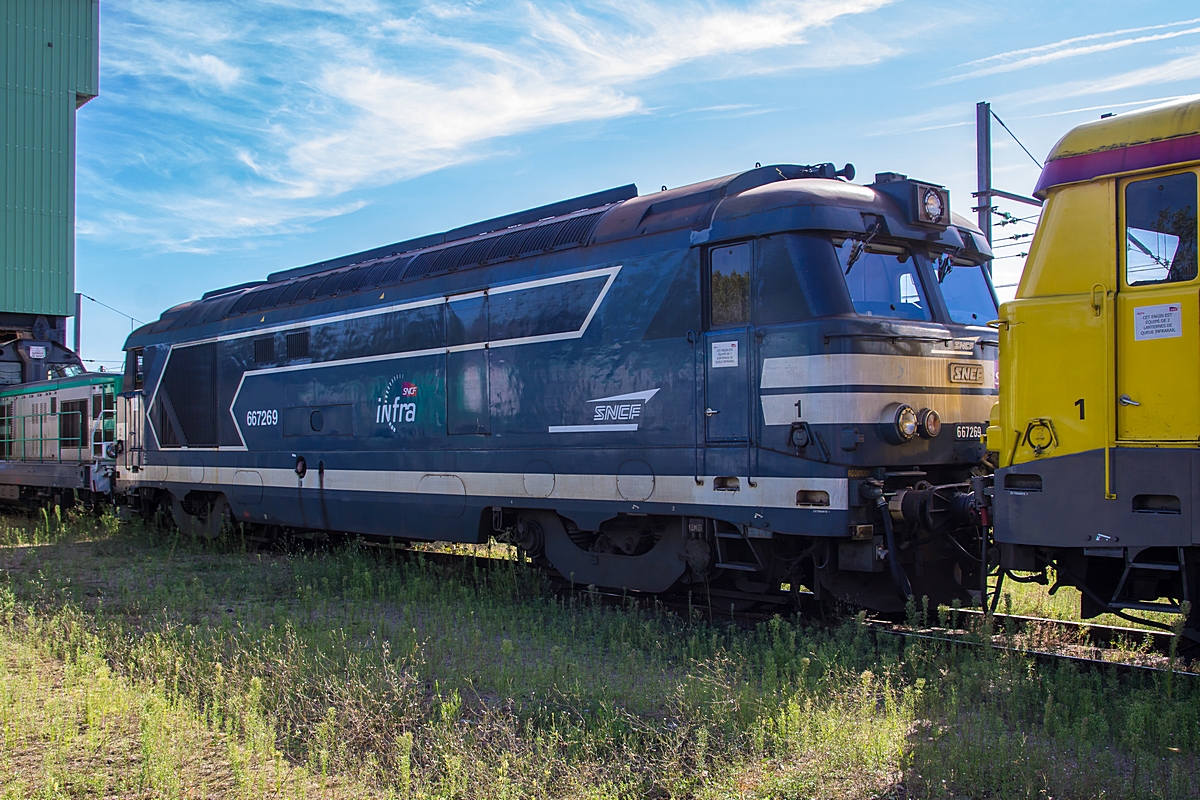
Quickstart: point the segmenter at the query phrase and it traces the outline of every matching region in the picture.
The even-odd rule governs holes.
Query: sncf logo
[[[407,398],[415,398],[418,393],[418,389],[415,384],[408,382],[403,382],[401,388],[401,396]]]
[[[594,399],[586,401],[590,423],[584,424],[549,426],[549,433],[633,432],[638,430],[646,405],[657,393],[659,388],[649,390]]]
[[[957,362],[949,364],[949,381],[952,383],[982,384],[984,380],[984,366],[979,362],[968,363]]]
[[[594,425],[603,425],[609,430],[637,430],[647,402],[657,393],[658,389],[595,399],[586,401],[591,408],[591,420]],[[607,423],[615,423],[615,425],[605,425]]]
[[[656,388],[650,390],[587,400],[589,424],[549,426],[549,433],[633,432],[638,430],[646,405],[660,390]]]
[[[593,422],[600,422],[614,420],[633,420],[641,416],[644,403],[621,403],[617,404],[601,404],[596,406],[594,410]]]

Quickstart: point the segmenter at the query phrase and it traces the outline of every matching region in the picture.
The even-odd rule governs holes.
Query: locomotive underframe
[[[1152,611],[1179,612],[1186,601],[1192,606],[1190,628],[1195,629],[1200,588],[1200,528],[1194,516],[1200,496],[1200,449],[1175,447],[1116,447],[1109,451],[1109,484],[1113,497],[1105,498],[1105,453],[1101,450],[1045,459],[997,470],[993,492],[995,539],[1000,549],[1000,567],[1012,571],[1040,571],[1053,566],[1059,583],[1081,589],[1081,613],[1086,619],[1107,612]]]
[[[152,480],[157,468],[143,466],[138,489],[144,513],[167,512],[189,535],[216,536],[223,524],[240,524],[252,534],[279,527],[299,533],[344,531],[376,538],[483,543],[493,536],[516,544],[545,566],[573,583],[648,592],[700,586],[763,601],[786,596],[804,586],[818,599],[836,600],[884,611],[901,611],[908,596],[928,596],[934,603],[979,600],[978,547],[974,529],[931,524],[878,504],[864,488],[877,485],[888,497],[931,490],[923,470],[877,471],[879,477],[842,480],[846,508],[789,509],[721,504],[592,501],[503,496],[454,496],[330,488],[339,481],[335,454],[326,454],[302,477],[289,470],[293,488]],[[701,479],[708,486],[697,486],[693,476],[681,476],[689,485],[728,497],[734,493],[713,488],[715,478]],[[217,466],[182,468],[193,477],[218,476]],[[895,528],[893,548],[884,536],[884,515]],[[787,480],[792,487],[804,484],[802,479],[760,478],[752,483]],[[904,576],[898,582],[892,561]]]

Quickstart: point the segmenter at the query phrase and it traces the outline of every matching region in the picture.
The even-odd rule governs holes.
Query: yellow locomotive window
[[[1126,285],[1133,286],[1190,281],[1198,275],[1197,236],[1197,180],[1194,172],[1176,174],[1131,182],[1125,187]]]

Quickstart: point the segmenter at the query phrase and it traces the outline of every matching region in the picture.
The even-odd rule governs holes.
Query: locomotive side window
[[[1189,281],[1197,278],[1197,179],[1194,173],[1188,172],[1129,183],[1125,190],[1126,266],[1126,283],[1130,286]]]
[[[751,315],[750,292],[751,244],[747,242],[711,249],[710,254],[709,290],[710,294],[710,322],[713,327],[749,324]]]
[[[144,382],[144,354],[142,348],[137,348],[127,351],[124,377],[126,387],[135,390],[139,390],[143,388]]]
[[[861,315],[920,320],[930,320],[931,316],[914,258],[904,248],[865,244],[860,241],[848,239],[834,243],[843,274],[856,312]]]

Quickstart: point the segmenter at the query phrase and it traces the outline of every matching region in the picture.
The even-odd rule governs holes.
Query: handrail
[[[95,460],[93,454],[94,434],[100,430],[103,444],[105,423],[110,421],[115,436],[115,409],[101,409],[100,415],[93,418],[84,411],[61,411],[16,415],[0,414],[0,461],[68,463],[79,464]],[[64,420],[76,418],[78,422],[76,430],[63,436]],[[64,451],[69,454],[64,459]]]

